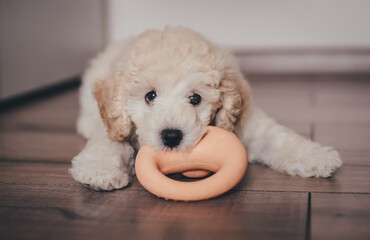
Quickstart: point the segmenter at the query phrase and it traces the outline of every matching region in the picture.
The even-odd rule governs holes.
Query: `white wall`
[[[95,55],[102,45],[102,15],[101,2],[97,0],[34,0],[30,1],[20,0],[0,0],[0,99],[16,95],[64,80],[82,73],[89,59]]]
[[[310,1],[282,0],[267,1],[255,0],[251,1],[243,0],[131,0],[109,0],[107,4],[107,13],[108,21],[107,38],[108,42],[115,42],[137,34],[149,28],[157,28],[161,29],[166,25],[181,25],[190,27],[202,33],[215,42],[232,48],[243,49],[309,48],[370,48],[370,1],[358,0],[314,0]]]

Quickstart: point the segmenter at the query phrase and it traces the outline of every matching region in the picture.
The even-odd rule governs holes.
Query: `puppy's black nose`
[[[183,136],[181,131],[176,129],[166,129],[162,131],[161,136],[162,140],[164,144],[165,145],[171,148],[175,147],[181,143],[182,137]]]

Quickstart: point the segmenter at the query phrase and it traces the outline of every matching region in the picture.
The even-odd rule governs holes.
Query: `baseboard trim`
[[[236,49],[232,51],[239,62],[241,70],[245,73],[254,74],[327,74],[350,73],[354,74],[359,73],[370,73],[370,49],[303,49],[275,50],[253,51]]]
[[[72,89],[79,87],[81,83],[81,76],[75,76],[75,77],[53,84],[39,88],[35,90],[0,100],[0,113],[22,105],[31,103],[54,95]]]

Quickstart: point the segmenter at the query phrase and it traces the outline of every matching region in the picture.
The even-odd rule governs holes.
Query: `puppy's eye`
[[[152,91],[148,92],[145,96],[145,101],[148,103],[152,102],[157,96],[157,95],[155,91]]]
[[[194,94],[190,96],[189,97],[189,103],[195,106],[196,105],[198,105],[201,101],[201,96],[198,94]]]

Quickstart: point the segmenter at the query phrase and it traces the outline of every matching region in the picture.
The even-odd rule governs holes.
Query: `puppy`
[[[143,143],[160,150],[184,150],[195,146],[205,133],[208,125],[213,125],[236,133],[247,149],[250,162],[259,162],[279,171],[304,177],[328,177],[343,164],[339,155],[332,147],[325,147],[313,142],[278,124],[255,105],[250,94],[250,86],[239,70],[231,54],[209,42],[197,33],[183,27],[168,27],[163,31],[151,30],[123,43],[110,46],[92,62],[83,77],[83,82],[80,91],[80,101],[81,109],[77,124],[77,131],[88,140],[86,147],[72,161],[70,172],[75,180],[96,190],[110,190],[122,188],[128,184],[130,176],[134,175],[134,164],[135,152]]]

